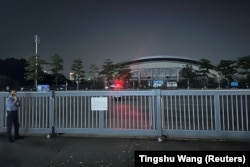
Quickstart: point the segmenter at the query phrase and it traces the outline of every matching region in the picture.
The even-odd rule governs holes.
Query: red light
[[[121,80],[116,80],[114,83],[114,85],[118,88],[122,88],[123,86],[123,81]]]

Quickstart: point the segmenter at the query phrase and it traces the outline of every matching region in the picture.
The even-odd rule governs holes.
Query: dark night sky
[[[40,38],[41,42],[38,46],[38,55],[47,60],[50,56],[56,53],[62,56],[65,59],[64,70],[65,75],[69,73],[73,60],[80,58],[83,60],[86,72],[91,64],[95,64],[100,67],[107,58],[117,62],[147,56],[162,55],[188,57],[196,59],[207,58],[216,66],[221,59],[235,59],[239,57],[250,55],[250,0],[135,0],[131,1],[127,0],[30,0],[1,0],[0,9],[1,30],[0,59],[15,57],[16,58],[26,58],[35,53],[35,48],[34,35],[37,34]]]

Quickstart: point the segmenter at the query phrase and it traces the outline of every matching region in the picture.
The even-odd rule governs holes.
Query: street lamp
[[[36,65],[35,69],[36,67],[35,71],[36,75],[35,82],[35,86],[37,89],[37,84],[38,80],[37,82],[38,74],[38,43],[40,43],[40,37],[37,36],[39,35],[35,35],[35,40],[36,46],[35,44],[36,48],[35,46],[35,54],[36,56],[35,67]]]
[[[221,83],[221,79],[219,75],[218,77],[219,89],[221,88],[220,81]]]

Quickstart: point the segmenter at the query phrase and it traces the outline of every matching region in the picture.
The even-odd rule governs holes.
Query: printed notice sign
[[[107,97],[91,97],[91,110],[94,111],[107,111],[108,109],[107,101]]]

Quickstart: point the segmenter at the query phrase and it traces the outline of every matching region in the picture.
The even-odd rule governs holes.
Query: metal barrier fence
[[[106,135],[114,134],[125,135],[156,135],[157,132],[154,123],[154,117],[155,111],[153,108],[152,99],[155,93],[154,91],[121,91],[117,92],[111,91],[94,91],[72,92],[67,93],[58,91],[59,92],[55,92],[55,106],[54,110],[55,114],[55,119],[54,125],[56,133],[76,133]],[[108,109],[107,111],[95,111],[91,110],[91,97],[107,97]]]
[[[161,95],[162,99],[161,107],[162,111],[162,124],[163,134],[166,135],[180,137],[195,137],[193,136],[208,138],[237,139],[250,139],[250,130],[249,132],[250,122],[249,124],[250,118],[249,111],[248,107],[250,107],[250,90],[194,90],[192,91],[184,90],[181,91],[162,91]]]
[[[23,133],[28,133],[42,134],[51,133],[51,128],[52,128],[51,124],[52,120],[51,114],[53,114],[51,109],[52,105],[51,96],[52,98],[52,93],[50,92],[45,93],[29,92],[18,92],[18,97],[20,98],[21,104],[20,110],[19,113],[19,120],[20,132]],[[5,131],[6,127],[6,102],[5,104],[6,99],[9,95],[10,94],[3,92],[5,93],[0,93],[0,100],[1,104],[0,107],[1,111],[0,118],[1,118],[0,123],[0,127],[1,131]]]
[[[250,116],[249,112],[250,100],[250,90],[149,90],[147,91],[70,91],[36,92],[17,92],[22,104],[19,115],[20,129],[20,133],[29,134],[43,134],[58,133],[108,135],[135,136],[161,136],[165,135],[171,137],[209,138],[232,139],[250,139]],[[5,101],[9,93],[2,92],[0,95],[0,132],[6,132]],[[107,111],[96,111],[91,109],[91,97],[107,97]]]

